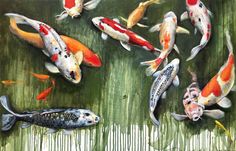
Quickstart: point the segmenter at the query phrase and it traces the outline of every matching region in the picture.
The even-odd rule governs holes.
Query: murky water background
[[[180,55],[173,51],[169,57],[169,61],[177,57],[181,59],[181,68],[179,74],[181,84],[178,88],[170,87],[167,94],[167,99],[161,101],[157,113],[162,123],[160,127],[154,127],[149,119],[148,104],[149,92],[153,78],[145,76],[145,67],[141,67],[138,63],[156,57],[140,48],[133,46],[131,52],[124,50],[117,41],[110,38],[104,42],[100,37],[101,32],[92,25],[91,18],[98,16],[103,16],[113,18],[119,16],[127,17],[130,12],[136,7],[140,1],[130,0],[102,0],[96,9],[89,12],[84,10],[82,17],[73,20],[69,17],[60,23],[56,22],[54,16],[64,11],[60,0],[0,0],[0,80],[10,79],[24,81],[14,86],[8,87],[0,86],[0,95],[9,95],[13,109],[19,112],[29,110],[48,108],[73,107],[90,109],[102,117],[101,122],[96,126],[88,128],[75,130],[72,135],[67,136],[60,132],[50,135],[46,135],[47,129],[36,126],[25,129],[20,128],[20,121],[9,133],[0,133],[1,150],[9,151],[14,150],[95,150],[103,151],[122,150],[142,151],[155,150],[236,150],[235,142],[230,144],[224,133],[215,127],[214,120],[204,117],[200,122],[194,123],[189,121],[177,122],[170,116],[171,112],[184,113],[181,99],[185,88],[189,85],[191,78],[187,71],[189,66],[196,71],[201,86],[205,85],[218,71],[227,58],[228,52],[226,46],[224,32],[228,29],[231,34],[234,47],[236,47],[236,19],[234,12],[236,5],[236,0],[207,0],[203,1],[214,14],[213,23],[213,37],[205,49],[191,62],[184,61],[190,54],[190,50],[199,43],[201,37],[199,33],[195,36],[193,33],[194,29],[188,20],[178,24],[190,30],[192,35],[178,35],[176,42],[180,50]],[[49,60],[40,50],[29,45],[11,34],[8,29],[9,19],[2,14],[9,12],[15,12],[44,22],[50,25],[59,32],[79,40],[99,54],[103,63],[102,68],[93,68],[82,65],[83,75],[82,82],[76,86],[69,83],[59,75],[51,75],[44,67],[44,62]],[[150,25],[161,22],[165,13],[171,10],[175,12],[178,17],[185,11],[185,0],[166,0],[167,2],[161,5],[152,5],[148,10],[147,15],[148,19],[142,23]],[[49,86],[49,83],[43,84],[31,76],[30,72],[50,74],[57,82],[56,88],[45,103],[36,101],[36,95]],[[226,111],[225,118],[221,120],[230,131],[235,139],[236,113],[235,94],[230,93],[228,97],[233,101],[233,106]],[[156,47],[161,48],[156,33],[150,34],[147,29],[136,27],[133,30],[152,42]],[[1,108],[1,113],[6,112]],[[30,28],[25,27],[28,31]]]

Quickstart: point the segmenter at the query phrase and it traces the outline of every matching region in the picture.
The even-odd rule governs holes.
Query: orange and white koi
[[[185,115],[175,114],[177,113],[171,113],[171,114],[174,118],[175,119],[179,121],[186,120],[184,119],[188,118],[191,120],[196,122],[197,121],[204,115],[215,119],[219,119],[224,117],[224,112],[223,112],[220,110],[205,110],[205,107],[197,102],[197,99],[200,93],[199,85],[198,84],[197,79],[197,75],[189,69],[188,70],[192,77],[192,82],[187,88],[183,98],[183,103],[185,111]]]
[[[226,32],[227,45],[229,52],[228,58],[227,62],[223,65],[219,71],[210,81],[203,89],[200,94],[197,102],[205,106],[210,106],[217,103],[220,106],[224,108],[229,108],[231,105],[231,101],[227,98],[226,97],[231,90],[234,90],[235,72],[235,63],[234,59],[233,48],[230,37],[229,32]]]
[[[181,21],[188,19],[190,19],[193,25],[196,27],[195,32],[196,33],[198,29],[202,35],[203,35],[199,45],[195,47],[191,50],[191,56],[186,60],[188,61],[193,59],[199,52],[201,50],[206,46],[209,41],[211,37],[211,33],[212,27],[211,23],[210,16],[214,16],[212,14],[200,0],[186,0],[187,10],[187,11],[182,14],[181,17]]]
[[[45,63],[45,66],[49,72],[54,73],[59,73],[65,78],[69,81],[75,84],[78,84],[81,80],[81,74],[80,65],[82,61],[83,56],[82,52],[77,56],[73,55],[69,49],[61,38],[56,32],[55,30],[48,25],[44,23],[34,20],[18,14],[10,13],[5,14],[5,15],[11,18],[15,18],[16,22],[19,24],[24,24],[28,25],[32,27],[38,32],[39,32],[40,36],[42,39],[45,46],[46,50],[43,50],[43,53],[51,59],[52,63]]]
[[[49,79],[51,77],[49,75],[41,74],[39,74],[31,72],[32,76],[33,76],[41,81],[43,81],[43,82]]]
[[[83,63],[85,63],[87,65],[94,67],[101,67],[102,63],[101,64],[101,60],[97,54],[96,54],[91,50],[83,44],[77,40],[74,39],[63,35],[60,35],[60,36],[67,46],[71,53],[75,55],[75,56],[79,56],[80,52],[84,53],[83,54]],[[16,21],[14,18],[10,18],[10,30],[13,34],[22,39],[26,41],[32,45],[38,48],[42,49],[45,47],[42,39],[38,33],[35,33],[27,32],[21,29],[17,26]]]
[[[87,10],[91,10],[95,9],[101,0],[91,0],[86,3],[84,3],[84,0],[63,0],[63,6],[65,10],[59,15],[56,16],[57,20],[61,20],[65,19],[68,15],[72,17],[73,18],[77,17],[81,15],[83,9]]]
[[[143,17],[148,7],[153,4],[158,4],[162,3],[160,1],[162,0],[147,0],[149,1],[139,3],[139,6],[133,11],[132,12],[129,16],[128,19],[126,19],[122,17],[120,18],[124,21],[127,22],[127,28],[130,29],[134,26],[137,25],[140,27],[149,27],[147,26],[139,23],[139,22]]]
[[[188,30],[185,29],[181,27],[177,26],[177,18],[174,12],[169,12],[165,14],[164,17],[163,23],[153,26],[150,30],[150,32],[160,31],[160,42],[162,46],[161,55],[160,53],[159,57],[154,60],[151,61],[141,62],[141,65],[145,65],[149,66],[146,70],[146,75],[149,76],[153,74],[158,68],[165,59],[166,61],[165,65],[166,64],[168,63],[167,58],[170,52],[174,49],[179,53],[179,49],[178,48],[175,44],[175,39],[176,33],[184,33],[189,34]]]

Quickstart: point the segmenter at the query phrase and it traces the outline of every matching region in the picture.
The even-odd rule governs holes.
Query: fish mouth
[[[96,17],[92,19],[92,21],[95,26],[99,28],[99,24],[101,21],[101,19],[105,18],[103,17]]]

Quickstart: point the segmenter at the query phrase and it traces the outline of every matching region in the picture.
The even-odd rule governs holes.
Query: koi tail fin
[[[1,130],[4,131],[8,131],[12,128],[16,121],[16,117],[14,115],[10,114],[2,114],[2,126]]]
[[[150,61],[142,62],[139,64],[149,66],[146,70],[146,74],[147,76],[151,76],[158,68],[163,61],[163,59],[161,58],[157,58],[157,59]]]
[[[231,37],[230,36],[229,31],[226,31],[225,35],[226,34],[227,47],[230,53],[233,53],[233,46],[231,41]]]
[[[190,74],[192,77],[192,82],[197,82],[197,77],[196,73],[192,71],[191,67],[187,67],[189,68],[187,69]]]
[[[25,24],[29,25],[30,23],[27,21],[30,20],[26,17],[18,14],[12,13],[7,13],[4,15],[10,17],[10,18],[15,20],[16,24]]]
[[[188,61],[192,60],[200,51],[200,50],[206,46],[209,40],[210,35],[203,35],[203,36],[201,40],[200,45],[199,45],[195,47],[191,50],[191,56],[186,60]]]
[[[150,117],[154,125],[159,126],[160,124],[160,123],[156,118],[154,115],[154,113],[150,111]]]
[[[9,105],[8,98],[6,96],[2,96],[1,98],[0,96],[0,101],[1,105],[11,114],[2,114],[2,126],[1,130],[3,131],[7,131],[10,130],[15,123],[16,121],[16,116],[15,116],[13,111],[11,110]]]

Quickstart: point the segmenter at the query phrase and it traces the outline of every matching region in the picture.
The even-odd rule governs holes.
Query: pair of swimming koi
[[[205,110],[205,107],[211,106],[217,103],[220,107],[225,108],[230,108],[232,104],[230,100],[226,97],[230,92],[231,91],[235,91],[234,80],[235,82],[235,63],[234,59],[233,48],[230,37],[229,32],[226,32],[227,47],[229,51],[228,59],[226,63],[221,67],[219,71],[207,84],[200,92],[200,90],[197,83],[196,76],[195,74],[191,74],[193,75],[193,83],[188,87],[186,92],[184,96],[183,102],[185,110],[186,115],[181,115],[173,113],[172,114],[173,117],[177,120],[183,120],[187,118],[188,118],[194,121],[198,121],[201,117],[203,115],[205,115],[215,119],[219,119],[224,117],[224,112],[220,110]]]
[[[101,62],[98,56],[85,46],[79,42],[73,39],[66,36],[59,36],[54,29],[47,25],[39,21],[33,20],[21,15],[10,13],[5,15],[10,17],[10,24],[11,22],[10,28],[11,32],[16,35],[20,38],[39,48],[46,48],[46,50],[42,50],[45,55],[49,57],[53,63],[45,63],[45,67],[52,73],[59,73],[63,75],[66,79],[73,83],[78,84],[81,79],[81,74],[80,65],[82,61],[92,66],[97,67],[101,67]],[[39,32],[39,34],[26,32],[18,28],[16,24],[26,24],[32,26],[35,30]]]

